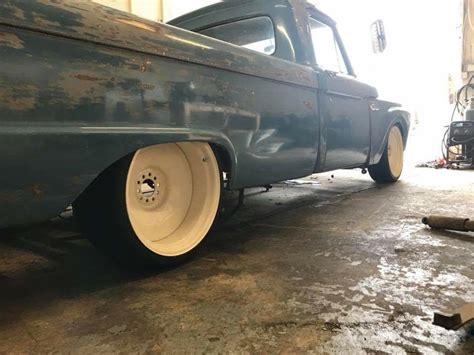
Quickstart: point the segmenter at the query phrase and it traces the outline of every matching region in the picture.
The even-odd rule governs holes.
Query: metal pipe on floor
[[[460,218],[432,215],[434,216],[425,217],[422,219],[422,223],[434,229],[442,229],[458,231],[465,232],[474,232],[474,220],[470,220],[469,218]]]

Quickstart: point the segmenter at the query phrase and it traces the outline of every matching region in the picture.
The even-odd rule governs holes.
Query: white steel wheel
[[[388,141],[387,149],[388,161],[391,174],[394,178],[400,178],[403,168],[404,148],[403,138],[400,130],[398,126],[393,126],[390,131]]]
[[[404,142],[401,130],[396,124],[390,128],[385,149],[379,163],[368,167],[369,173],[373,180],[380,183],[392,183],[398,181],[402,173],[404,158]]]
[[[217,161],[211,148],[207,143],[193,142],[183,142],[157,145],[138,150],[132,158],[126,179],[125,194],[126,211],[131,225],[136,236],[145,247],[157,255],[168,257],[176,257],[187,253],[197,246],[205,237],[212,225],[218,210],[220,195],[220,173]]]

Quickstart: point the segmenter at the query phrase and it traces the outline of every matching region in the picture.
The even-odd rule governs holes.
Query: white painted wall
[[[130,0],[92,0],[93,2],[101,4],[107,6],[123,11],[127,12],[130,11]]]
[[[157,0],[131,0],[131,12],[136,15],[150,20],[157,21],[163,21],[163,6],[161,1]]]
[[[182,0],[163,0],[164,8],[164,20],[165,22],[169,21],[174,18],[195,10],[221,1],[217,0],[194,0],[190,1]]]
[[[176,17],[206,6],[207,6],[220,1],[218,0],[194,0],[192,1],[182,0],[107,0],[91,0],[93,1],[122,11],[131,12],[134,14],[147,19],[155,21],[162,21],[166,22]]]
[[[162,3],[161,0],[91,0],[97,3],[117,9],[122,11],[129,12],[149,20],[156,21],[162,21],[163,19]]]
[[[463,44],[463,77],[465,84],[473,74],[474,76],[474,1],[470,0],[463,0],[464,10],[463,18],[464,16],[463,33],[464,37]]]

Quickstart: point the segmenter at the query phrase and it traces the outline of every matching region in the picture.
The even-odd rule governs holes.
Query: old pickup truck
[[[397,104],[380,100],[376,89],[358,80],[333,20],[303,0],[279,0],[229,1],[210,6],[163,24],[149,21],[84,0],[2,0],[0,8],[0,228],[49,219],[71,205],[85,235],[101,250],[125,264],[145,266],[174,264],[189,256],[208,233],[218,211],[222,189],[242,189],[342,168],[367,168],[374,180],[383,183],[395,182],[401,176],[404,150],[409,130],[409,114]]]

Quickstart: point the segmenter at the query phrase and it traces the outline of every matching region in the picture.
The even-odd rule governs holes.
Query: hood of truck
[[[0,5],[0,26],[4,25],[55,36],[59,36],[73,40],[80,40],[116,48],[128,49],[142,53],[161,56],[241,73],[311,87],[317,87],[317,81],[311,69],[296,64],[289,68],[287,62],[276,58],[270,57],[195,33],[168,25],[151,21],[86,0],[1,0]],[[0,28],[0,46],[2,38]]]

